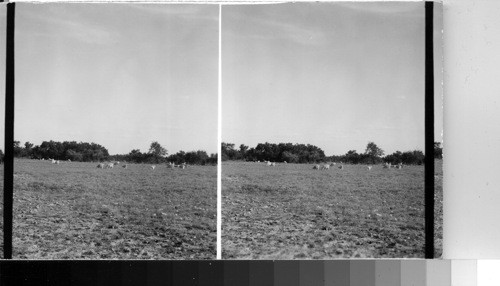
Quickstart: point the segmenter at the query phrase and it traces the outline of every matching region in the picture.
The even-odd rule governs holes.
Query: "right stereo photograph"
[[[332,2],[328,3],[294,3],[263,5],[223,5],[221,14],[222,132],[222,259],[326,259],[349,258],[428,258],[428,219],[426,193],[434,192],[434,257],[442,256],[442,51],[442,4],[434,3],[431,7],[432,60],[433,80],[429,82],[429,7],[423,2]],[[429,117],[429,93],[433,115]],[[425,125],[433,119],[433,129]],[[429,137],[435,148],[429,148]],[[430,175],[426,171],[435,170],[434,176]]]

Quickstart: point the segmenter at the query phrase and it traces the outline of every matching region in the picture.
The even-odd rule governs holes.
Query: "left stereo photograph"
[[[114,4],[53,3],[43,4],[15,3],[15,72],[13,212],[12,259],[216,259],[218,74],[219,48],[219,6],[192,4]],[[5,38],[6,8],[4,4],[0,10],[0,59],[5,56]],[[4,91],[5,67],[0,69],[1,87]],[[3,99],[0,105],[2,119],[5,108]]]

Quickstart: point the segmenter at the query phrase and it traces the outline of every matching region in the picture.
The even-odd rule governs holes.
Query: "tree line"
[[[276,144],[265,142],[267,143],[259,143],[255,148],[250,148],[242,143],[238,149],[235,149],[234,144],[230,143],[222,143],[221,150],[222,161],[229,160],[262,161],[268,160],[275,162],[280,162],[284,161],[296,163],[306,163],[320,161],[326,157],[323,150],[316,146],[308,144],[302,144],[282,143]]]
[[[369,142],[366,147],[364,153],[359,153],[355,150],[349,150],[346,154],[337,156],[326,156],[323,150],[316,146],[308,144],[303,144],[281,143],[277,144],[271,143],[260,143],[255,147],[249,148],[249,146],[242,144],[237,149],[233,143],[223,142],[221,148],[222,161],[232,160],[255,161],[287,162],[290,163],[308,163],[333,162],[340,162],[352,164],[375,164],[387,162],[393,164],[397,164],[401,163],[409,165],[420,165],[424,163],[425,156],[422,151],[418,150],[408,151],[404,152],[398,151],[385,156],[384,151],[373,142]],[[434,146],[434,158],[438,159],[442,159],[442,150],[441,143],[435,141]]]
[[[188,152],[180,151],[174,154],[167,156],[167,154],[161,155],[157,153],[151,150],[146,153],[143,153],[136,149],[127,154],[117,155],[110,156],[110,160],[131,162],[138,163],[153,163],[158,164],[162,163],[171,162],[176,164],[180,164],[185,163],[192,165],[216,165],[218,157],[217,154],[212,154],[208,155],[206,151],[201,150]]]
[[[161,163],[172,162],[178,164],[182,163],[204,165],[208,164],[213,165],[217,164],[217,154],[212,154],[208,155],[206,152],[201,150],[188,152],[180,151],[174,154],[168,155],[168,151],[156,141],[151,143],[150,148],[147,153],[143,153],[138,149],[133,149],[127,154],[110,155],[108,151],[104,146],[94,143],[70,141],[59,142],[50,140],[52,141],[44,141],[39,145],[34,145],[28,141],[22,146],[20,141],[14,141],[14,157],[19,158],[44,159],[52,159],[64,161],[68,160],[82,162],[122,161],[137,163]],[[4,153],[0,149],[0,161],[3,162]]]
[[[14,141],[14,157],[21,158],[43,159],[67,160],[87,162],[94,161],[105,161],[109,156],[108,150],[104,147],[95,143],[69,141],[59,142],[50,140],[52,141],[43,141],[39,146],[29,142],[25,142],[23,147],[19,141]]]

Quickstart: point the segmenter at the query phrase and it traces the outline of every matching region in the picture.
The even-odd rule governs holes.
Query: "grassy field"
[[[29,160],[16,160],[14,179],[14,218],[13,257],[19,259],[216,259],[216,200],[217,168],[213,166],[190,166],[185,170],[169,169],[163,164],[151,171],[149,165],[129,164],[127,169],[117,166],[112,169],[96,169],[97,163],[62,162],[58,165],[54,165],[47,161]]]
[[[262,163],[240,162],[224,162],[222,166],[222,259],[316,259],[366,257],[424,257],[424,166],[406,166],[402,169],[384,169],[379,165],[368,171],[366,166],[358,165],[345,165],[344,170],[334,169],[320,171],[312,169],[312,165],[304,164],[280,164],[275,167],[269,167]],[[442,218],[442,161],[436,161],[436,212],[437,222],[436,255],[441,256]]]

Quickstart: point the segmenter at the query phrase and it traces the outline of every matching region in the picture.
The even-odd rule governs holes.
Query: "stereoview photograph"
[[[440,256],[442,231],[442,163],[441,140],[442,128],[440,62],[436,65],[436,140],[434,154],[425,154],[425,2],[339,2],[335,3],[295,3],[268,5],[226,5],[222,7],[222,191],[222,259],[304,259],[424,257],[425,242],[424,159],[428,156],[435,158],[436,174],[436,256]],[[441,48],[441,25],[435,24],[436,51]],[[440,22],[440,8],[436,5],[435,21]]]
[[[15,17],[15,103],[13,259],[216,259],[217,144],[218,64],[219,7],[212,5],[122,4],[74,4],[62,3],[40,4],[16,3]],[[6,46],[2,37],[0,46]]]

